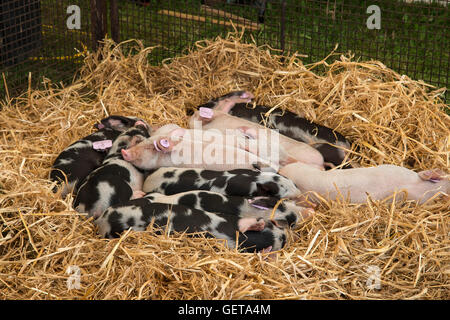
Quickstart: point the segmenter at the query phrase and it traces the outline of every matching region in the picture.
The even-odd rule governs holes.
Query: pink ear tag
[[[103,151],[112,147],[112,140],[103,140],[99,141],[93,142],[93,148],[94,150]]]
[[[170,145],[169,141],[165,139],[161,139],[159,142],[160,145],[165,148],[168,148]],[[163,150],[159,148],[157,141],[153,141],[155,142],[153,143],[155,147],[155,149],[159,152],[160,152]]]
[[[212,109],[202,107],[200,108],[199,109],[199,113],[200,117],[208,119],[211,119],[213,117],[214,113]]]
[[[253,204],[249,204],[252,206],[258,209],[263,210],[268,210],[270,209],[266,207]]]
[[[261,210],[269,210],[269,208],[262,206],[260,206],[252,203],[256,200],[258,199],[256,198],[254,199],[248,199],[249,204],[254,207]]]
[[[163,147],[168,148],[170,145],[169,141],[165,139],[162,139],[159,141],[160,143]]]

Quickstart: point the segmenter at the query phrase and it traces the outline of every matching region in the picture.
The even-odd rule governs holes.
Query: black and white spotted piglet
[[[207,231],[206,236],[227,240],[226,243],[229,248],[235,248],[237,238],[239,248],[248,252],[278,250],[282,248],[286,241],[285,230],[278,227],[270,221],[256,218],[243,218],[236,215],[213,213],[177,204],[170,204],[155,202],[147,197],[131,200],[126,203],[109,207],[94,223],[98,226],[100,235],[107,238],[117,237],[125,230],[130,229],[143,232],[152,220],[154,225],[164,230],[179,232],[193,233]]]
[[[146,177],[143,188],[143,191],[147,193],[154,192],[167,195],[171,195],[192,190],[208,190],[230,196],[252,197],[263,196],[267,196],[279,198],[295,198],[300,196],[300,192],[292,181],[276,173],[245,169],[238,169],[227,171],[218,171],[195,168],[196,169],[186,168],[164,167],[155,170]]]
[[[234,91],[222,96],[211,100],[205,104],[199,106],[196,108],[217,108],[224,100],[233,100],[237,102],[231,105],[228,112],[230,115],[251,121],[257,123],[264,123],[270,128],[279,130],[279,133],[295,140],[309,144],[322,154],[326,164],[330,167],[341,165],[345,157],[346,152],[343,149],[350,149],[351,143],[340,133],[332,129],[312,122],[294,113],[287,110],[283,111],[279,110],[271,113],[266,119],[264,115],[271,108],[260,105],[253,105],[243,101],[253,98],[250,92],[243,91]],[[345,164],[344,168],[350,168],[351,166]]]
[[[295,225],[298,222],[309,217],[314,213],[313,209],[297,206],[295,202],[286,200],[281,202],[276,206],[280,199],[272,197],[258,197],[251,199],[239,196],[226,196],[220,193],[210,191],[194,190],[170,195],[164,195],[160,193],[149,193],[144,196],[154,202],[182,205],[192,208],[214,213],[235,215],[243,218],[245,217],[262,218],[267,221],[271,220],[279,226],[288,227]]]
[[[148,127],[139,124],[122,133],[114,142],[101,166],[88,175],[85,181],[79,188],[74,201],[74,207],[79,212],[86,212],[91,216],[98,217],[109,207],[115,204],[122,203],[134,198],[143,196],[142,188],[144,176],[143,172],[136,168],[132,164],[122,159],[121,150],[132,146],[149,137]]]
[[[98,131],[83,138],[72,144],[60,153],[53,163],[49,177],[51,181],[63,182],[64,187],[62,193],[63,198],[72,191],[75,194],[79,186],[92,171],[101,165],[109,149],[116,138],[124,131],[138,123],[148,126],[143,120],[135,117],[128,117],[113,115],[106,118],[102,119],[100,123],[94,125]]]

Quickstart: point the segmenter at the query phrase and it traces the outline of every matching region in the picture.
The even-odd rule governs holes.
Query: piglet
[[[128,162],[123,160],[121,154],[121,150],[136,144],[150,136],[147,127],[137,122],[136,126],[132,127],[121,134],[114,142],[101,166],[88,175],[85,181],[79,188],[74,201],[74,207],[79,212],[86,212],[95,218],[102,214],[104,210],[112,205],[124,202],[144,195],[142,189],[144,173]]]
[[[220,131],[214,130],[206,131],[191,129],[184,129],[171,124],[168,129],[164,126],[155,131],[150,138],[146,139],[142,142],[130,148],[122,150],[123,158],[137,167],[145,170],[149,170],[161,167],[174,167],[206,168],[213,170],[252,169],[256,163],[262,166],[278,168],[280,164],[272,162],[270,158],[262,158],[257,155],[246,150],[245,146],[247,138],[239,132],[224,135]]]
[[[188,233],[207,232],[206,236],[226,240],[226,245],[230,248],[236,248],[236,238],[239,249],[247,252],[277,250],[281,249],[286,241],[285,229],[278,227],[270,221],[266,221],[261,218],[242,218],[236,215],[218,214],[192,208],[182,205],[153,202],[145,197],[128,201],[122,204],[111,206],[94,222],[98,227],[100,235],[107,238],[117,237],[125,230],[130,229],[143,232],[152,220],[155,226],[170,232],[184,232]]]
[[[292,201],[279,201],[279,199],[271,197],[257,197],[252,199],[236,196],[226,196],[219,193],[210,191],[193,190],[172,195],[165,195],[158,193],[149,193],[144,196],[153,202],[184,205],[184,206],[209,212],[221,214],[235,215],[243,218],[247,217],[252,218],[262,218],[265,220],[271,220],[278,225],[291,227],[300,221],[310,217],[314,212],[312,209],[299,206]]]
[[[218,98],[213,99],[207,103],[199,106],[198,108],[212,108],[216,109],[222,105],[226,104],[230,115],[256,123],[264,123],[268,128],[277,129],[280,134],[310,145],[319,151],[324,159],[327,168],[342,165],[345,158],[346,150],[350,149],[351,144],[343,135],[336,131],[327,127],[312,122],[292,112],[288,111],[275,110],[267,117],[264,116],[271,108],[260,105],[252,105],[248,104],[253,97],[250,92],[242,91],[234,91]],[[342,168],[350,168],[350,165],[346,164]]]
[[[100,166],[112,144],[120,134],[129,128],[134,126],[137,122],[145,126],[149,127],[147,123],[143,120],[135,117],[126,117],[117,115],[113,115],[106,118],[102,119],[100,123],[93,125],[98,131],[83,138],[72,144],[60,153],[53,163],[49,177],[51,181],[61,182],[63,186],[62,196],[64,197],[69,193],[76,193],[80,185],[88,175],[95,169]]]
[[[257,170],[245,169],[239,169],[227,171],[219,171],[195,168],[161,167],[150,171],[144,182],[143,191],[147,193],[154,192],[169,195],[180,193],[192,190],[208,190],[220,193],[226,196],[236,196],[252,198],[259,196],[266,196],[278,198],[295,198],[301,195],[301,193],[292,181],[274,172],[262,172]]]
[[[321,153],[308,144],[292,139],[273,130],[253,122],[227,114],[230,109],[230,105],[234,105],[234,99],[230,98],[219,102],[215,109],[208,109],[202,108],[194,113],[190,120],[189,124],[191,128],[199,126],[204,130],[216,129],[225,134],[231,130],[236,130],[241,132],[247,136],[250,140],[255,140],[254,149],[249,151],[261,156],[261,152],[267,153],[271,150],[278,149],[279,164],[284,165],[291,162],[302,162],[316,167],[320,169],[324,169],[324,160]]]
[[[422,171],[417,173],[409,169],[393,165],[380,165],[375,167],[361,168],[355,168],[344,170],[338,170],[321,171],[306,165],[299,163],[292,163],[280,169],[279,173],[292,180],[303,193],[303,198],[311,192],[311,200],[319,200],[314,196],[314,192],[327,199],[335,200],[342,197],[352,203],[365,203],[368,197],[374,200],[382,200],[393,195],[394,191],[399,193],[396,197],[396,201],[405,200],[413,200],[423,203],[439,193],[448,196],[450,192],[450,181],[444,172],[435,169]]]

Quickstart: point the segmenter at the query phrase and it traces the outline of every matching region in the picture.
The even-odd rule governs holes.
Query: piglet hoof
[[[236,92],[227,99],[233,100],[236,103],[250,103],[254,96],[251,92],[247,91],[238,91]]]
[[[303,220],[305,220],[312,217],[315,214],[315,210],[311,208],[303,208],[299,213]]]
[[[260,218],[259,219],[253,218],[244,218],[240,219],[238,224],[239,230],[242,234],[243,233],[247,231],[261,231],[265,228],[265,223],[264,219]]]
[[[219,101],[215,108],[215,109],[220,110],[225,113],[229,113],[236,103],[250,103],[254,96],[252,93],[245,91],[239,91]]]
[[[272,249],[272,246],[270,246],[268,247],[263,249],[258,252],[263,254],[267,253],[270,253]]]
[[[254,96],[251,92],[245,91],[240,94],[240,95],[232,97],[231,99],[236,103],[250,103],[254,97]]]
[[[254,97],[254,96],[251,92],[245,91],[240,95],[241,100],[242,99],[247,100],[246,102],[251,102],[251,101]]]
[[[99,218],[102,214],[104,212],[97,210],[95,210],[92,214],[92,216],[94,219],[95,220]]]
[[[224,96],[220,98],[220,102],[221,101],[228,99],[231,101],[232,101],[235,103],[250,103],[254,96],[251,92],[247,91],[233,91]]]
[[[264,219],[260,218],[254,223],[255,224],[250,225],[247,231],[262,231],[264,228],[265,227],[265,223]]]
[[[131,200],[144,197],[146,193],[140,190],[134,190],[132,196],[131,195]]]
[[[436,169],[430,169],[432,170],[427,170],[419,172],[418,175],[421,179],[425,181],[429,181],[435,183],[440,181],[444,179],[445,178],[445,174],[442,170]]]
[[[263,254],[263,255],[262,259],[266,261],[275,261],[277,257],[277,252],[272,252],[272,246],[270,246],[268,247],[263,249],[258,252],[258,253]]]

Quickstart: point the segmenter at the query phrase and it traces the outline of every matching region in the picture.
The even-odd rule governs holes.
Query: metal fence
[[[152,54],[152,62],[156,64],[165,58],[180,54],[197,40],[224,35],[233,30],[232,24],[239,29],[245,27],[244,40],[249,41],[255,40],[258,45],[265,44],[288,53],[297,52],[308,56],[303,59],[306,64],[326,57],[339,44],[337,52],[346,53],[350,51],[359,59],[378,59],[389,67],[416,80],[420,79],[439,87],[449,87],[450,53],[450,36],[449,1],[387,0],[374,1],[353,0],[133,0],[1,0],[0,11],[0,93],[13,95],[29,85],[40,85],[44,76],[55,82],[71,80],[82,61],[82,53],[94,49],[105,34],[117,41],[121,41],[133,38],[142,39],[146,45],[160,45]],[[446,101],[450,102],[450,93],[446,93]]]

